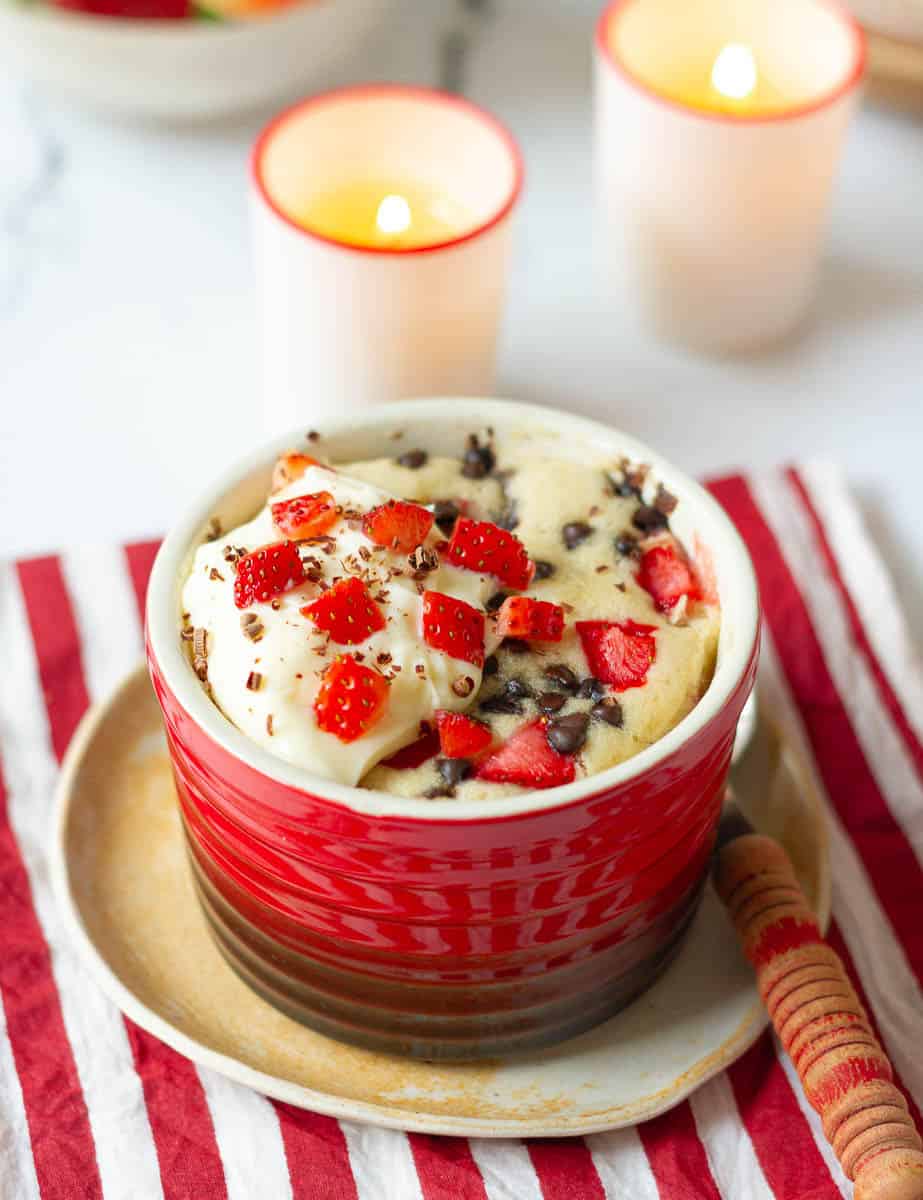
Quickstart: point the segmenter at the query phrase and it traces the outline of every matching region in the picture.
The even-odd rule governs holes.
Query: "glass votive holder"
[[[799,325],[813,299],[832,182],[864,69],[864,37],[854,20],[831,0],[614,0],[604,11],[597,25],[595,87],[597,206],[605,283],[659,335],[705,350],[744,350],[777,340]]]
[[[312,97],[282,113],[259,136],[252,155],[253,231],[262,334],[263,390],[269,426],[293,428],[314,418],[393,399],[426,395],[490,394],[493,388],[497,339],[508,271],[511,219],[522,185],[522,161],[513,137],[491,115],[464,99],[428,89],[390,84],[347,88]]]

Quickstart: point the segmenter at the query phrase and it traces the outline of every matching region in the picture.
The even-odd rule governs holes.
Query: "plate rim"
[[[630,1127],[665,1113],[735,1061],[752,1046],[770,1021],[760,999],[751,1004],[736,1030],[718,1048],[705,1053],[668,1088],[593,1116],[528,1119],[483,1118],[419,1112],[337,1096],[259,1070],[230,1055],[213,1049],[175,1026],[138,997],[119,977],[96,946],[84,924],[70,884],[65,838],[78,772],[100,726],[148,672],[143,662],[126,674],[107,697],[91,706],[82,718],[65,753],[54,792],[52,842],[49,852],[49,871],[55,901],[62,916],[66,934],[95,983],[127,1017],[185,1057],[263,1095],[334,1118],[408,1132],[479,1138],[572,1137]],[[798,769],[817,823],[821,861],[818,916],[823,928],[829,917],[829,878],[828,831],[816,787],[808,771]],[[762,706],[760,720],[768,720]],[[798,768],[804,767],[796,753]]]

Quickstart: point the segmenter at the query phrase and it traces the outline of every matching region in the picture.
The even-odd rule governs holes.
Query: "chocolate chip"
[[[576,692],[580,682],[575,672],[565,664],[553,664],[544,670],[544,677],[557,686],[569,692]]]
[[[509,679],[505,686],[505,694],[518,699],[523,698],[530,698],[533,694],[531,688],[520,679],[514,677]]]
[[[660,482],[654,501],[654,506],[661,512],[668,516],[672,514],[675,510],[678,504],[678,500]]]
[[[489,698],[481,701],[479,707],[482,712],[502,714],[519,714],[523,712],[523,706],[521,700],[501,692]]]
[[[534,565],[535,569],[534,580],[543,580],[552,576],[555,572],[555,568],[554,564],[546,560],[535,560]]]
[[[549,714],[557,713],[567,702],[567,698],[562,692],[544,692],[538,696],[537,702],[539,709],[543,712]]]
[[[605,697],[593,706],[591,710],[591,716],[596,720],[602,721],[614,727],[619,728],[623,727],[623,713],[621,705],[618,700],[613,697]]]
[[[414,470],[422,468],[426,463],[428,459],[428,453],[421,449],[412,449],[401,454],[396,460],[399,466]]]
[[[638,539],[632,534],[625,530],[614,539],[614,544],[617,554],[628,557],[636,557],[640,552]]]
[[[579,698],[585,699],[589,699],[595,702],[601,700],[605,694],[605,687],[600,681],[593,677],[586,677],[581,681],[576,693]]]
[[[489,445],[480,446],[477,435],[470,435],[463,458],[462,475],[471,479],[485,478],[493,469],[496,461],[494,453]]]
[[[592,535],[594,531],[592,526],[585,522],[579,521],[566,523],[563,527],[561,531],[564,544],[568,550],[573,550],[582,542]]]
[[[436,524],[444,534],[450,534],[455,523],[460,513],[458,506],[451,500],[438,500],[432,505]]]
[[[633,525],[647,535],[668,527],[669,523],[667,515],[651,505],[642,505],[633,516]]]
[[[499,662],[495,655],[489,655],[485,660],[483,666],[483,676],[488,677],[496,675],[499,669]]]
[[[452,789],[470,774],[472,765],[469,759],[461,758],[441,758],[436,759],[436,769],[444,783]]]
[[[513,638],[505,638],[502,644],[502,649],[518,655],[528,653],[530,649],[529,643],[521,639]]]
[[[423,798],[430,799],[454,797],[454,789],[444,784],[439,784],[426,790],[423,794]]]
[[[574,754],[582,747],[586,739],[589,716],[584,713],[575,713],[562,717],[558,717],[549,723],[546,730],[546,739],[553,749],[562,754]]]
[[[502,591],[498,591],[491,596],[486,602],[485,607],[488,612],[493,612],[497,611],[508,597],[509,593]]]

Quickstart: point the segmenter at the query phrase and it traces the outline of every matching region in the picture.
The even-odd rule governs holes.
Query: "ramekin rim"
[[[730,664],[720,664],[708,689],[691,711],[673,729],[633,757],[606,770],[554,788],[523,792],[506,798],[473,800],[405,797],[334,782],[274,756],[251,741],[207,697],[182,650],[176,623],[175,584],[189,553],[219,501],[231,488],[284,450],[304,440],[303,432],[278,437],[231,464],[170,531],[159,549],[151,572],[146,603],[147,651],[176,703],[213,743],[258,774],[295,791],[368,817],[404,818],[444,824],[466,823],[523,816],[579,803],[642,776],[676,752],[718,716],[745,679],[759,647],[760,617],[756,578],[746,547],[728,515],[705,489],[652,448],[610,425],[559,409],[496,398],[436,397],[397,402],[371,408],[363,416],[363,425],[382,428],[383,437],[427,411],[464,404],[470,411],[466,419],[480,427],[514,425],[528,429],[549,421],[559,428],[569,426],[585,440],[594,434],[616,439],[633,460],[649,463],[657,475],[662,469],[695,495],[701,510],[729,540],[736,562],[734,568],[747,595],[747,623],[742,635],[730,646]],[[354,417],[323,423],[324,434],[348,434],[357,425]]]

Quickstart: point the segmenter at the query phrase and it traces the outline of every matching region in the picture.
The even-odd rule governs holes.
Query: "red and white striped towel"
[[[52,791],[61,757],[79,719],[141,656],[141,601],[155,545],[81,547],[53,557],[0,565],[0,1101],[0,1199],[231,1200],[692,1200],[834,1200],[851,1192],[801,1094],[790,1063],[768,1033],[733,1067],[669,1113],[636,1129],[576,1139],[510,1141],[446,1139],[361,1127],[274,1103],[187,1061],[127,1020],[90,984],[64,937],[49,889],[46,858]],[[710,485],[742,531],[756,561],[767,619],[761,683],[770,703],[812,760],[829,805],[834,902],[831,938],[870,1007],[916,1118],[923,1101],[923,754],[923,680],[888,579],[835,469],[812,465],[771,476],[724,478]]]

